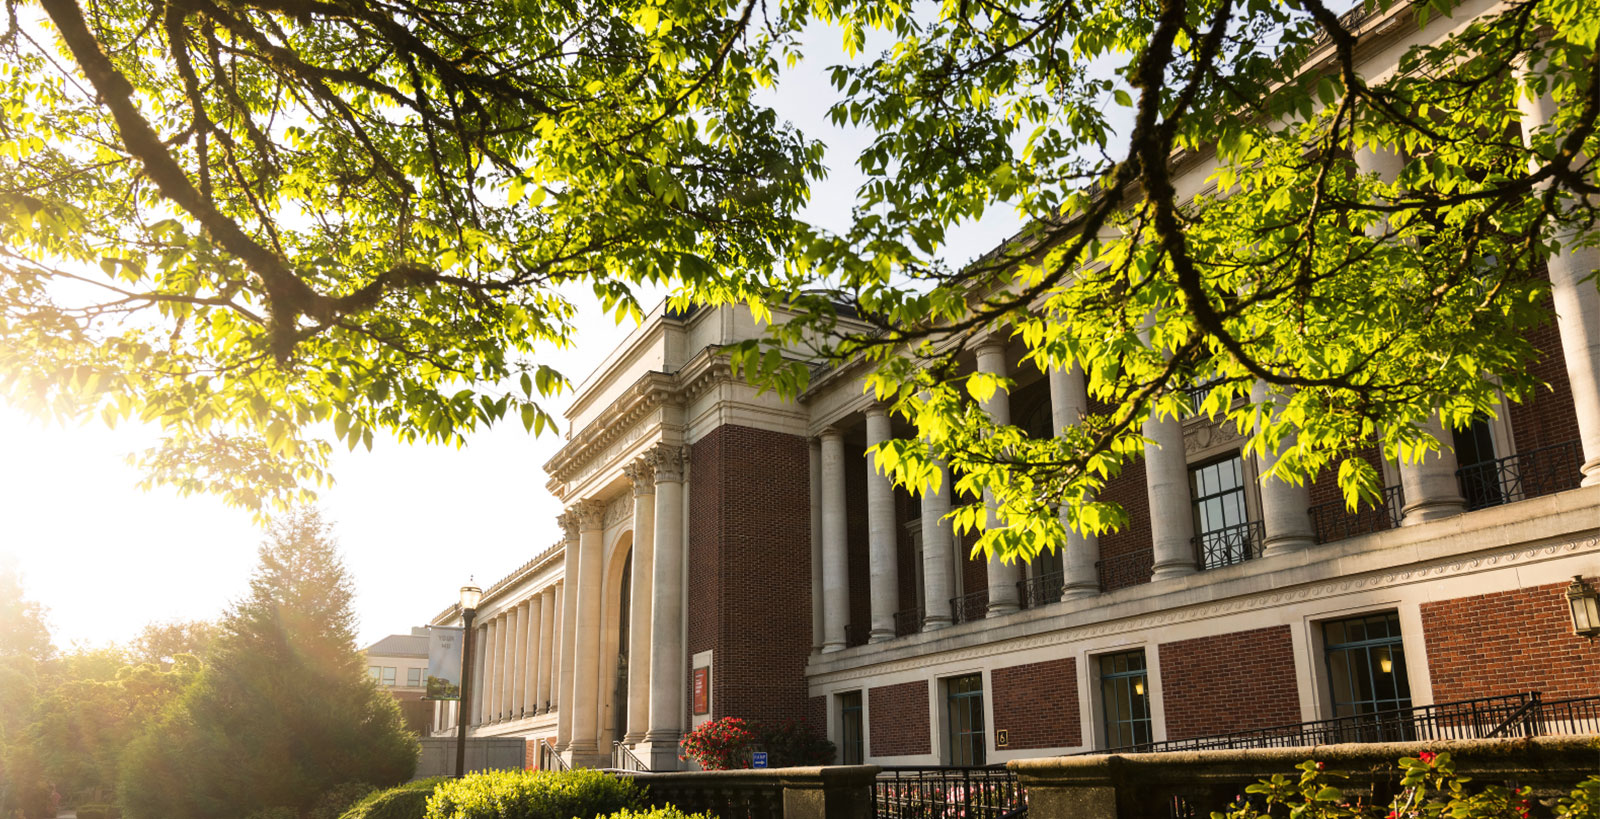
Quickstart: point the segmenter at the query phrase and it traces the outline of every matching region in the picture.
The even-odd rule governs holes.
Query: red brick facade
[[[874,756],[893,756],[931,753],[931,744],[928,705],[927,682],[919,681],[868,689],[869,741],[868,754]]]
[[[1538,690],[1547,699],[1600,695],[1600,642],[1574,635],[1565,593],[1566,582],[1528,588],[1422,604],[1421,609],[1434,701],[1443,702]]]
[[[1119,531],[1102,533],[1099,538],[1100,556],[1102,565],[1101,578],[1105,592],[1151,581],[1153,557],[1148,498],[1145,485],[1146,466],[1142,459],[1126,463],[1120,475],[1110,480],[1100,495],[1101,500],[1120,504],[1129,520]]]
[[[1563,352],[1552,309],[1550,321],[1526,334],[1526,338],[1537,352],[1537,358],[1529,365],[1530,373],[1550,386],[1539,388],[1522,402],[1510,405],[1509,420],[1517,450],[1523,452],[1576,440],[1579,434]]]
[[[690,498],[688,655],[713,649],[712,715],[765,719],[803,719],[806,715],[805,664],[811,649],[810,528],[809,449],[803,437],[725,424],[691,446]]]
[[[1007,729],[1009,737],[1008,751],[1082,746],[1076,664],[1075,658],[1068,658],[995,669],[992,673],[994,730]]]
[[[1161,644],[1159,650],[1160,674],[1168,739],[1177,739],[1301,722],[1301,714],[1290,629],[1285,625]]]

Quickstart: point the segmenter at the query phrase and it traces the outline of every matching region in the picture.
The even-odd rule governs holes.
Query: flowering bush
[[[1527,788],[1510,789],[1493,783],[1478,790],[1468,787],[1471,778],[1458,775],[1448,753],[1421,752],[1418,756],[1400,759],[1400,793],[1387,805],[1364,804],[1362,796],[1350,796],[1337,784],[1347,777],[1326,771],[1322,762],[1308,761],[1298,766],[1301,775],[1296,779],[1280,774],[1247,787],[1226,812],[1212,812],[1211,819],[1252,819],[1285,814],[1301,819],[1422,819],[1529,819],[1536,806]],[[1545,803],[1559,819],[1600,819],[1600,776],[1590,776],[1566,797]]]
[[[768,723],[733,717],[726,717],[707,722],[685,735],[681,741],[682,759],[693,759],[704,770],[725,770],[751,767],[751,753],[764,749],[769,755],[768,765],[772,767],[828,764],[833,760],[834,748],[832,743],[818,736],[809,725],[789,720]]]

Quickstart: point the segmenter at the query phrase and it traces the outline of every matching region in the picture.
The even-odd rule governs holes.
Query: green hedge
[[[710,813],[694,814],[686,814],[676,807],[671,805],[664,807],[654,807],[647,811],[626,809],[610,814],[603,819],[715,819]]]
[[[438,785],[449,780],[443,777],[436,777],[411,782],[388,789],[374,792],[361,799],[340,815],[339,819],[422,819],[425,813],[428,800]]]
[[[121,810],[119,806],[112,804],[91,803],[78,806],[75,813],[81,819],[121,819]]]
[[[591,819],[641,807],[643,788],[636,783],[592,770],[578,770],[570,772],[522,771],[496,771],[472,774],[440,785],[429,800],[425,819]]]

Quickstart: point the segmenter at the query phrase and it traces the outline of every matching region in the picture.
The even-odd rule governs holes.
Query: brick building
[[[564,447],[548,465],[549,490],[566,503],[563,540],[487,591],[478,611],[474,734],[533,737],[577,764],[606,764],[618,742],[659,770],[677,766],[677,738],[694,723],[721,716],[807,719],[825,729],[845,760],[897,764],[973,764],[1202,735],[1533,689],[1552,697],[1600,694],[1600,645],[1573,633],[1563,592],[1573,576],[1600,576],[1600,291],[1580,277],[1598,266],[1594,249],[1570,248],[1548,262],[1558,310],[1534,340],[1541,355],[1534,368],[1552,388],[1460,430],[1438,432],[1451,449],[1420,464],[1400,465],[1371,456],[1389,485],[1384,508],[1346,514],[1331,475],[1303,487],[1259,479],[1265,471],[1232,429],[1201,418],[1151,421],[1143,433],[1157,443],[1103,493],[1128,509],[1129,526],[1099,538],[1076,536],[1028,566],[970,559],[942,519],[948,498],[912,498],[869,467],[866,450],[881,439],[912,434],[864,394],[864,369],[848,365],[821,372],[798,400],[786,401],[735,378],[718,350],[760,333],[748,313],[730,308],[675,314],[657,308],[576,391]],[[1014,379],[985,409],[1044,436],[1089,408],[1081,375],[1021,366],[1022,346],[999,334],[974,345],[965,366]],[[1445,36],[1490,4],[1478,1],[1420,27],[1390,25],[1406,3],[1361,23],[1369,77],[1389,71],[1401,44]],[[1180,190],[1198,193],[1208,172],[1203,157],[1175,167]],[[1358,159],[1366,170],[1390,174],[1402,159],[1372,154]],[[453,732],[453,708],[439,709],[435,728]],[[449,608],[434,623],[460,622]]]

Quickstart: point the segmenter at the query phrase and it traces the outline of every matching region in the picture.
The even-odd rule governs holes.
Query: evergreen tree
[[[129,819],[233,819],[277,807],[304,814],[327,789],[350,781],[388,787],[412,775],[418,752],[416,739],[403,728],[397,703],[369,680],[355,646],[351,583],[339,558],[328,526],[315,511],[302,509],[272,525],[247,595],[225,614],[204,669],[172,709],[136,740],[124,759],[119,795]]]

